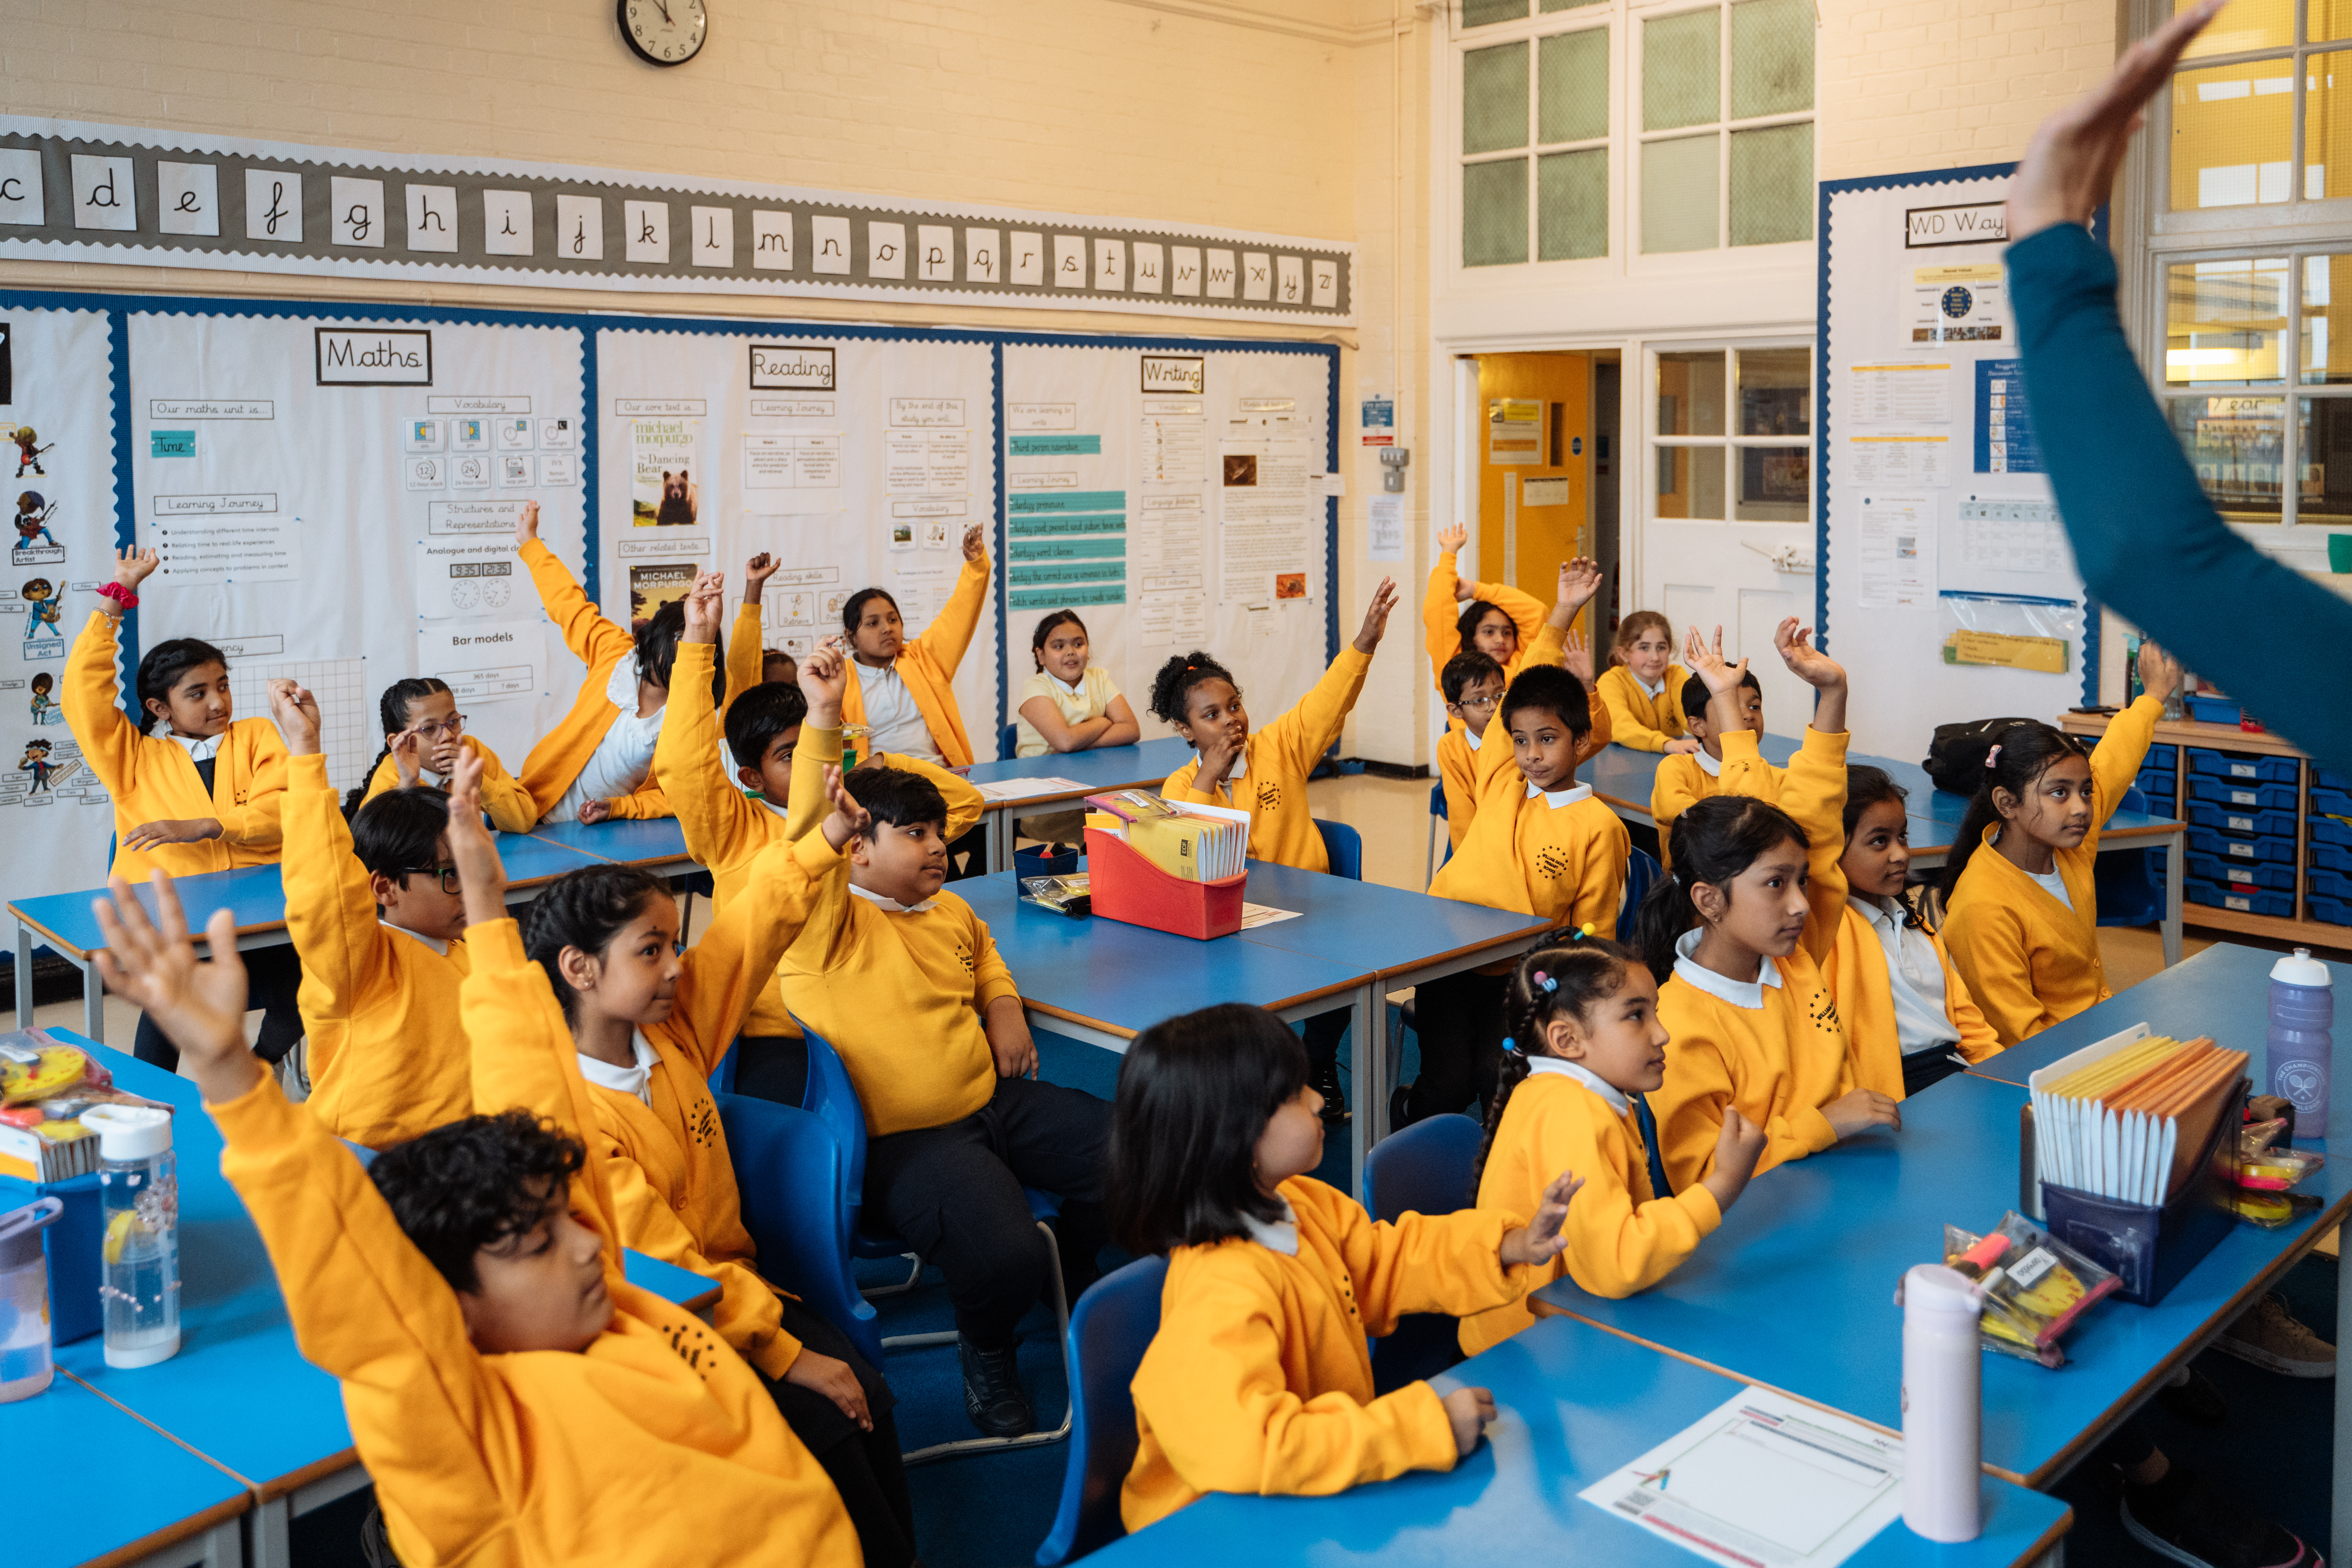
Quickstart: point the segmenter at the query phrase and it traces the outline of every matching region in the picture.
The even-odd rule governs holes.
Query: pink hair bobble
[[[1995,766],[2001,750],[2001,743],[1995,743],[1989,751],[1986,760],[1985,766],[1990,769]]]

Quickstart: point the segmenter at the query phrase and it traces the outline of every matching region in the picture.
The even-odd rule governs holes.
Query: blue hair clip
[[[1513,1038],[1507,1037],[1501,1041],[1501,1049],[1507,1054],[1518,1054],[1518,1047]]]
[[[1530,975],[1531,983],[1548,994],[1556,994],[1558,987],[1558,981],[1545,973],[1538,971]]]

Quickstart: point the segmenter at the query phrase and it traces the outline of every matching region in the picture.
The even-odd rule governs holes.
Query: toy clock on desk
[[[635,54],[650,64],[666,67],[680,65],[696,57],[707,40],[708,18],[705,0],[616,0],[616,14],[623,37]]]

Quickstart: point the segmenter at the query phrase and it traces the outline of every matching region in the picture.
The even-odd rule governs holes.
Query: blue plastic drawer
[[[2352,903],[2307,893],[2305,900],[2306,919],[2340,926],[2352,926]]]
[[[2188,857],[2189,879],[2212,883],[2245,883],[2263,889],[2293,893],[2295,875],[2291,863],[2244,861],[2193,853]],[[2352,881],[2347,881],[2346,897],[2352,898]]]
[[[2313,784],[2352,795],[2352,777],[2315,767],[2312,771]]]
[[[2229,884],[2215,884],[2192,877],[2184,882],[2183,895],[2186,901],[2208,907],[2227,909],[2238,912],[2281,918],[2292,918],[2295,900],[2292,892],[2277,892],[2242,889]]]
[[[2307,870],[2307,892],[2352,904],[2352,873],[2315,866]]]
[[[2169,773],[2175,770],[2177,763],[2177,748],[2169,743],[2155,743],[2150,746],[2144,761],[2142,771],[2158,770]]]
[[[2294,858],[2294,845],[2291,838],[2248,839],[2232,837],[2203,828],[2192,826],[2187,834],[2190,852],[2214,857],[2234,864],[2273,863],[2292,866]]]
[[[2344,848],[2352,848],[2352,825],[2328,816],[2314,816],[2306,819],[2310,842],[2315,846],[2325,845]]]
[[[2321,841],[2315,836],[2310,850],[2311,865],[2347,874],[2352,874],[2352,846]]]
[[[2194,721],[2237,726],[2242,720],[2242,706],[2238,700],[2220,696],[2192,695],[2184,695],[2183,701],[2189,718]]]
[[[2198,826],[2231,837],[2254,838],[2283,838],[2291,848],[2296,836],[2296,820],[2292,810],[2250,810],[2192,799],[2187,805],[2188,820]]]
[[[2228,778],[2200,773],[2190,780],[2191,801],[2209,802],[2237,813],[2250,811],[2294,812],[2297,805],[2297,790],[2294,784]]]
[[[2299,763],[2296,758],[2219,751],[2209,748],[2189,748],[2188,752],[2191,773],[2291,784],[2296,781]]]
[[[2313,815],[2352,817],[2352,792],[2315,781],[2310,790],[2309,809]]]

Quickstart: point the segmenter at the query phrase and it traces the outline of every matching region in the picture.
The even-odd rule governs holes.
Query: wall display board
[[[16,899],[102,882],[112,824],[110,801],[65,726],[62,707],[67,652],[89,612],[93,588],[111,578],[115,532],[115,431],[110,317],[96,310],[12,308],[0,310],[0,451],[12,479],[0,494],[11,521],[8,570],[0,582],[0,898]]]
[[[359,784],[383,744],[376,697],[393,680],[424,673],[447,681],[474,733],[517,773],[533,742],[571,706],[579,669],[544,615],[513,546],[514,520],[526,500],[542,503],[541,536],[577,571],[583,561],[582,333],[575,328],[454,320],[237,314],[188,310],[129,316],[131,470],[135,542],[161,552],[163,564],[142,595],[141,641],[194,635],[224,647],[239,716],[267,716],[266,681],[280,676],[299,679],[320,698],[330,776],[341,789]]]
[[[1334,504],[1325,499],[1324,476],[1335,464],[1330,351],[1184,343],[1075,347],[1056,342],[1004,347],[1005,688],[1009,708],[1036,668],[1031,636],[1040,618],[1061,607],[1075,609],[1087,625],[1094,660],[1110,671],[1150,736],[1166,731],[1147,711],[1150,677],[1171,654],[1205,648],[1233,669],[1246,691],[1255,723],[1267,722],[1312,687],[1335,650],[1334,627],[1361,614],[1332,601]]]
[[[2013,713],[2048,718],[2095,697],[2097,632],[2033,438],[2003,267],[2003,210],[2011,163],[1822,184],[1820,199],[1820,415],[1815,443],[1821,574],[1818,611],[1824,644],[1842,655],[1871,649],[1869,679],[1856,679],[1849,713],[1858,749],[1899,756],[1922,755],[1937,722]]]

